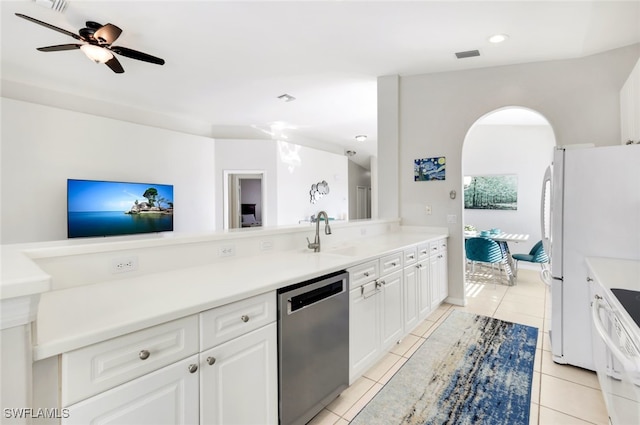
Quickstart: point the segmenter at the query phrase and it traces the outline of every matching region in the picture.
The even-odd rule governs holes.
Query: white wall
[[[474,225],[478,230],[498,228],[507,233],[525,233],[530,235],[530,239],[526,242],[510,244],[511,252],[528,252],[535,243],[541,239],[540,220],[540,201],[543,176],[547,166],[551,164],[555,142],[553,131],[550,126],[538,125],[534,126],[524,125],[475,125],[469,132],[464,143],[462,160],[464,175],[487,175],[516,174],[518,178],[518,202],[516,211],[464,209],[464,224]]]
[[[210,195],[214,184],[214,144],[212,139],[55,108],[10,99],[2,97],[1,132],[1,240],[3,244],[22,242],[61,240],[67,238],[66,213],[66,182],[68,178],[147,182],[152,183],[173,184],[175,205],[174,228],[176,232],[204,232],[215,230],[214,198]]]
[[[399,121],[399,161],[387,161],[383,156],[378,159],[378,181],[399,179],[400,216],[404,225],[422,225],[449,228],[449,260],[450,294],[452,298],[464,298],[463,278],[462,195],[453,200],[449,198],[450,189],[462,194],[462,147],[466,134],[476,120],[489,112],[506,106],[517,105],[536,110],[548,119],[554,130],[557,144],[586,143],[590,142],[600,145],[619,144],[620,128],[619,91],[640,55],[640,43],[584,58],[543,62],[454,72],[400,77],[399,106],[394,109],[395,96],[379,97],[378,125],[387,128]],[[447,180],[439,182],[413,182],[413,159],[432,156],[447,156]],[[390,189],[380,184],[378,193],[381,205],[387,197],[393,202],[399,196]],[[395,144],[394,136],[379,136],[379,145]],[[426,215],[423,208],[427,204],[432,205],[432,215]],[[448,215],[456,216],[456,223],[447,223]]]
[[[348,217],[348,174],[347,157],[302,146],[279,141],[278,146],[278,224],[283,225],[297,223],[308,218],[322,210],[326,211],[331,218],[340,219]],[[311,186],[324,180],[329,184],[330,192],[314,204],[310,203],[310,194]]]

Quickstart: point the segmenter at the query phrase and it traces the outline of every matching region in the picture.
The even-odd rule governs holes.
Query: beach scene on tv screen
[[[79,180],[68,180],[68,237],[108,236],[173,231],[173,186],[169,185],[138,183]]]

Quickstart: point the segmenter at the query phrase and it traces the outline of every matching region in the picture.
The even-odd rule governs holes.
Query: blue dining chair
[[[476,262],[491,264],[492,269],[497,264],[501,272],[507,264],[507,258],[497,242],[491,239],[483,237],[475,237],[466,239],[465,246],[466,257],[472,264],[473,269]]]
[[[512,255],[512,257],[515,261],[515,268],[514,273],[517,277],[518,265],[518,261],[523,261],[540,264],[544,269],[544,264],[549,262],[548,256],[544,250],[543,246],[542,241],[538,241],[532,248],[528,254],[518,253]]]

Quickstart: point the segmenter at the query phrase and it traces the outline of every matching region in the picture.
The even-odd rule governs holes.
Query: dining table
[[[529,238],[529,234],[510,233],[502,232],[471,231],[465,231],[464,233],[465,239],[476,237],[485,237],[493,240],[497,242],[503,254],[507,260],[505,267],[505,271],[507,275],[509,282],[511,285],[515,284],[516,278],[514,271],[514,261],[510,252],[508,242],[518,243],[521,242],[526,242]]]

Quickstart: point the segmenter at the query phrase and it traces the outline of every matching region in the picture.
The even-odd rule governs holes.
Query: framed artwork
[[[418,159],[414,160],[414,181],[424,181],[445,180],[446,162],[445,157],[434,157],[430,158]]]
[[[464,203],[465,209],[511,210],[517,210],[517,192],[518,182],[517,175],[513,174],[507,175],[466,176],[464,176]]]

